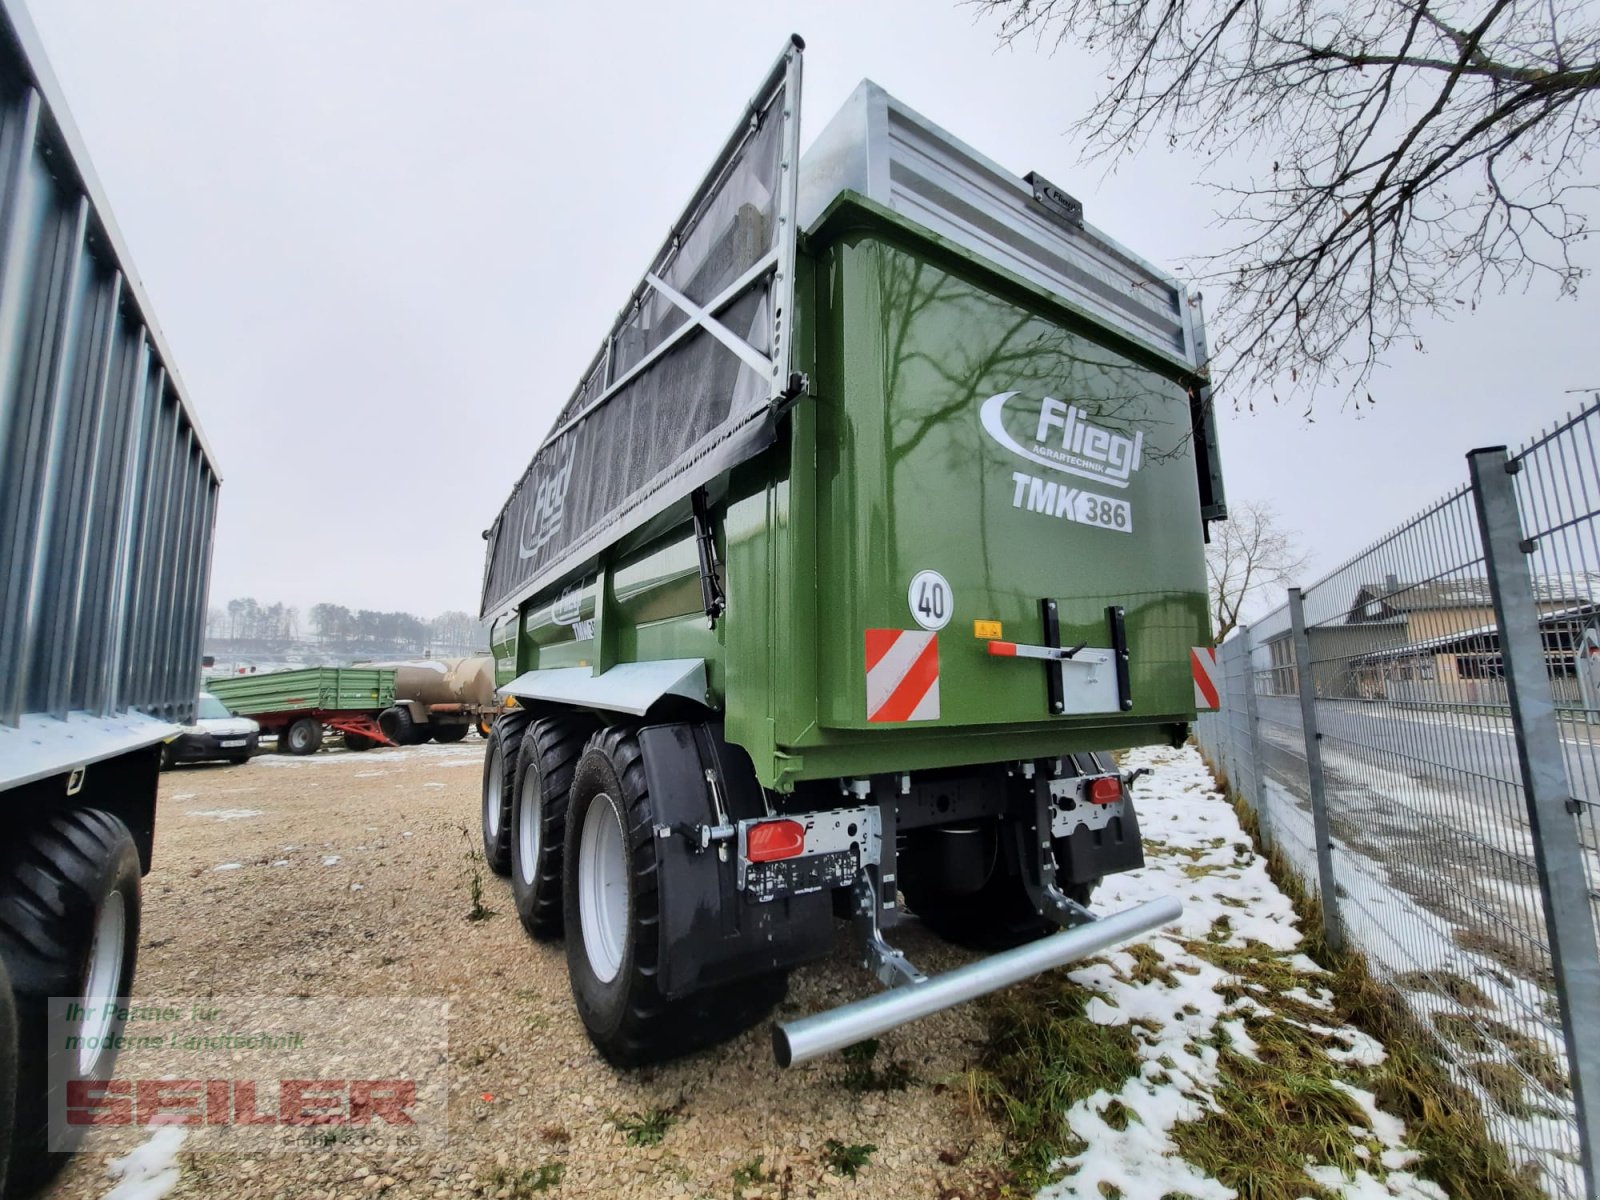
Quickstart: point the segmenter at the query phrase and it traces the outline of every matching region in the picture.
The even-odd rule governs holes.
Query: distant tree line
[[[312,605],[303,628],[299,609],[279,603],[264,605],[250,597],[230,599],[225,605],[209,609],[206,637],[210,643],[254,643],[261,646],[312,645],[321,650],[341,655],[408,654],[430,653],[436,656],[466,655],[485,647],[478,620],[466,612],[450,610],[428,619],[407,612],[354,609],[326,602]]]

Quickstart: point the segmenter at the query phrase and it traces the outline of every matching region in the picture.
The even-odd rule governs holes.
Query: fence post
[[[1566,1048],[1588,1198],[1600,1197],[1596,1158],[1600,1148],[1600,986],[1600,957],[1570,790],[1527,556],[1533,545],[1524,540],[1513,476],[1519,469],[1503,446],[1474,450],[1468,456],[1473,494],[1500,639],[1500,648],[1525,795]]]
[[[1263,769],[1258,720],[1258,704],[1253,671],[1253,632],[1250,626],[1242,626],[1239,632],[1243,640],[1245,702],[1246,718],[1248,725],[1248,752],[1251,765],[1251,782],[1254,793],[1245,797],[1255,814],[1264,849],[1271,849],[1273,842],[1271,823],[1262,775]]]
[[[1314,681],[1308,634],[1305,623],[1301,588],[1289,588],[1288,598],[1293,634],[1293,644],[1314,828],[1324,940],[1331,950],[1343,949],[1343,937],[1331,851],[1331,836],[1327,807],[1325,781],[1320,745],[1321,737],[1316,721]]]

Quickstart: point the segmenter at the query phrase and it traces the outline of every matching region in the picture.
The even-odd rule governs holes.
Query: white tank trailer
[[[460,658],[411,660],[370,664],[394,672],[394,705],[379,715],[379,726],[390,740],[400,745],[417,744],[432,739],[444,744],[460,741],[475,727],[484,731],[496,713],[494,658],[486,655]]]

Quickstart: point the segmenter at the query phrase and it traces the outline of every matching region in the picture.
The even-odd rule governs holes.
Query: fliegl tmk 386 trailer
[[[774,1028],[779,1063],[804,1060],[1152,929],[1180,913],[1174,900],[1097,918],[1085,907],[1099,878],[1143,864],[1133,800],[1107,749],[1184,740],[1195,709],[1190,649],[1209,642],[1203,550],[1207,522],[1225,516],[1197,298],[1087,224],[1078,202],[1036,174],[1019,180],[868,82],[799,157],[801,42],[794,38],[759,89],[490,530],[483,596],[503,697],[484,765],[483,830],[487,861],[510,876],[519,915],[534,937],[565,937],[575,1004],[596,1047],[620,1066],[673,1056],[745,1029],[781,997],[788,970],[829,950],[837,916],[849,918],[884,994]],[[902,904],[940,934],[997,951],[945,976],[927,978],[886,940]]]

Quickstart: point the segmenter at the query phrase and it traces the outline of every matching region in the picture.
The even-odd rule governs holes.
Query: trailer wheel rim
[[[490,745],[489,760],[484,789],[484,823],[491,840],[498,838],[501,817],[500,804],[503,782],[503,758],[500,747],[498,743]]]
[[[578,875],[580,920],[585,950],[592,971],[600,982],[608,983],[619,975],[627,939],[628,907],[628,866],[620,815],[605,793],[596,796],[587,809],[580,838]]]
[[[79,1076],[91,1077],[101,1059],[114,1022],[115,1013],[113,1003],[117,998],[126,938],[126,914],[122,892],[112,892],[104,901],[97,915],[88,957],[88,966],[84,989],[84,1007],[86,1014],[81,1026],[81,1038],[77,1061]]]
[[[537,878],[542,826],[542,790],[537,770],[531,767],[524,772],[519,791],[516,835],[518,840],[517,871],[523,884],[532,888]]]

